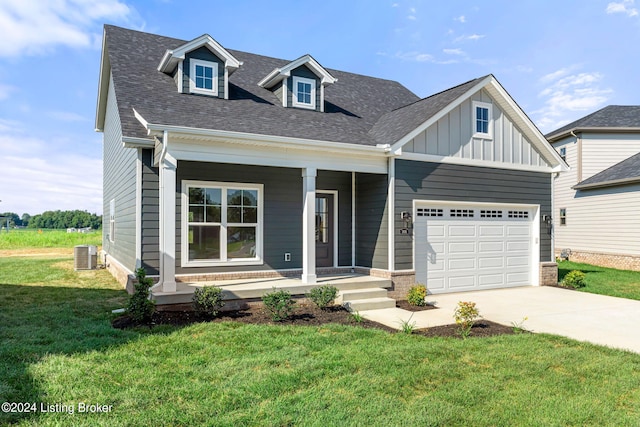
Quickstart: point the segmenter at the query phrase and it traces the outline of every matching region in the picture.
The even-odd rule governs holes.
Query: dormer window
[[[218,95],[218,64],[214,62],[205,61],[191,58],[190,61],[190,93],[197,93],[209,95]]]
[[[488,139],[492,139],[492,105],[489,103],[475,101],[472,103],[473,113],[473,136],[479,138]]]
[[[294,107],[299,107],[312,109],[316,109],[315,97],[315,90],[316,84],[315,80],[301,77],[293,76],[293,86],[294,94],[292,103]]]

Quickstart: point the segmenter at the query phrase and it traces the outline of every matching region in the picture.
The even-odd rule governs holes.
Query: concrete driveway
[[[640,353],[640,301],[592,294],[551,287],[521,287],[515,288],[435,295],[428,296],[428,300],[437,302],[438,309],[412,313],[396,308],[360,312],[364,317],[398,329],[403,320],[415,322],[417,328],[436,326],[454,323],[453,314],[458,301],[470,301],[475,302],[483,318],[509,326],[514,322],[519,323],[525,317],[529,318],[522,324],[524,328],[533,332],[554,334],[579,340]]]

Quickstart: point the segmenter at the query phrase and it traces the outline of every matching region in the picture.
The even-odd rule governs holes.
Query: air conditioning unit
[[[80,245],[74,247],[74,270],[92,270],[97,268],[97,247],[92,245]]]

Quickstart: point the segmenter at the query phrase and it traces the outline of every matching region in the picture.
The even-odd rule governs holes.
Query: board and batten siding
[[[142,149],[142,195],[141,218],[142,222],[141,239],[141,265],[149,275],[155,275],[159,274],[159,173],[158,168],[153,166],[153,155],[152,150],[146,149]]]
[[[302,268],[302,186],[303,180],[300,169],[228,164],[216,164],[186,161],[179,161],[177,170],[176,219],[176,274],[192,274],[216,272],[253,271]],[[181,267],[181,241],[182,229],[181,224],[182,180],[208,181],[263,184],[263,265],[239,266]],[[346,172],[318,171],[316,182],[316,190],[338,190],[338,237],[338,266],[351,266],[351,174]],[[291,253],[291,261],[284,261],[284,253]]]
[[[384,269],[388,269],[388,211],[387,207],[388,189],[388,175],[357,173],[356,178],[356,266]]]
[[[540,205],[540,261],[552,261],[551,238],[550,229],[541,221],[542,215],[551,215],[551,179],[548,173],[424,162],[397,159],[395,165],[396,174],[395,179],[395,266],[395,270],[409,270],[413,268],[413,236],[401,234],[397,231],[405,226],[399,216],[402,211],[413,212],[413,200],[426,200]]]
[[[293,86],[293,76],[308,78],[314,80],[316,84],[315,91],[316,104],[315,105],[315,111],[321,111],[321,87],[320,79],[305,65],[303,65],[291,71],[291,76],[287,78],[287,105],[291,107],[293,104],[294,89]],[[300,108],[299,106],[294,108]]]
[[[403,147],[403,151],[414,153],[474,160],[492,161],[517,165],[540,166],[548,166],[547,162],[507,115],[503,112],[485,90],[480,90],[411,140]],[[473,100],[492,104],[492,139],[474,138],[473,108]]]
[[[114,88],[113,78],[110,77],[105,118],[105,126],[103,134],[103,250],[131,271],[135,270],[136,264],[135,238],[136,234],[136,191],[137,169],[136,164],[138,157],[138,150],[125,148],[122,144],[122,130]],[[112,243],[109,237],[109,226],[110,204],[111,200],[115,200],[115,237]]]

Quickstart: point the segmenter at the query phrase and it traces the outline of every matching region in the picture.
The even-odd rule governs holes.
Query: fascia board
[[[102,51],[101,55],[98,88],[98,92],[96,108],[95,129],[96,132],[102,132],[104,128],[109,81],[110,81],[110,61],[108,55],[106,41],[106,35],[103,31],[102,46]]]

